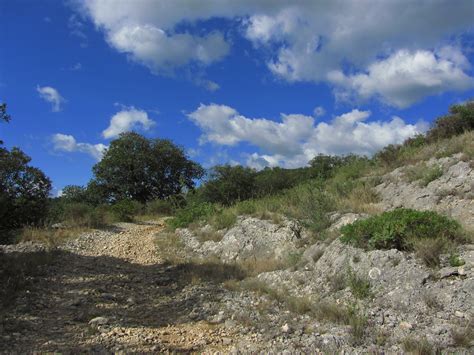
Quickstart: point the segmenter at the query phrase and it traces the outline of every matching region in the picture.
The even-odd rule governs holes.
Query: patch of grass
[[[464,326],[456,328],[451,331],[451,335],[453,340],[454,345],[457,347],[464,347],[466,348],[470,346],[473,341],[474,337],[474,332],[473,319],[469,319],[471,320]]]
[[[442,305],[438,300],[435,294],[427,292],[423,293],[423,300],[427,307],[434,310],[442,310]]]
[[[194,231],[195,237],[202,243],[206,242],[207,241],[211,241],[218,242],[222,240],[223,236],[224,235],[213,229],[205,229],[199,228]]]
[[[181,263],[175,266],[180,274],[179,281],[185,284],[198,284],[205,281],[209,281],[217,283],[222,283],[231,280],[243,280],[247,275],[244,270],[237,265],[224,264],[218,260],[213,261],[211,260],[193,260],[193,261]]]
[[[177,264],[185,262],[186,256],[184,249],[184,245],[180,237],[173,232],[160,232],[157,236],[155,240],[158,252],[161,258],[166,262],[172,264]]]
[[[440,264],[440,256],[443,252],[447,250],[448,241],[443,238],[437,238],[435,239],[419,239],[413,241],[413,248],[417,257],[422,260],[425,265],[429,267],[438,267]]]
[[[328,278],[327,279],[328,282],[332,291],[335,292],[345,289],[347,285],[346,274],[342,272],[335,272],[332,277]]]
[[[412,354],[421,355],[430,355],[435,354],[437,350],[436,347],[431,344],[426,338],[422,338],[416,339],[412,337],[408,337],[403,340],[402,345],[403,349],[407,352]]]
[[[353,270],[349,270],[348,277],[348,284],[350,288],[352,293],[356,298],[363,299],[367,298],[371,296],[371,285],[369,279],[356,274]]]
[[[17,238],[17,242],[28,242],[26,241],[42,243],[50,247],[55,247],[61,244],[71,237],[77,236],[82,233],[88,229],[82,228],[68,228],[54,229],[50,228],[28,227],[24,227],[21,231]]]
[[[363,220],[359,220],[349,225],[343,226],[341,229],[342,234],[341,241],[365,249],[386,249],[413,250],[413,240],[432,240],[440,238],[455,242],[461,242],[464,238],[462,229],[459,223],[449,218],[432,211],[420,211],[409,209],[400,208]]]
[[[249,276],[255,276],[262,273],[267,272],[284,269],[288,267],[288,262],[281,260],[273,258],[251,258],[239,261],[238,264],[242,269],[244,269]]]
[[[228,209],[224,209],[217,213],[211,218],[209,222],[215,229],[219,230],[223,229],[227,229],[231,227],[235,224],[237,220],[237,216],[232,210]]]

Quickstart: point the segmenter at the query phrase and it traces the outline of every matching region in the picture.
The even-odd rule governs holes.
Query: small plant
[[[421,239],[413,241],[413,248],[417,256],[423,261],[426,266],[431,267],[438,267],[440,264],[440,256],[447,248],[448,240],[441,238],[433,239]]]
[[[346,243],[365,249],[386,249],[413,250],[413,240],[432,239],[442,238],[451,241],[460,241],[463,237],[461,227],[458,222],[432,211],[420,211],[400,208],[377,215],[364,220],[359,220],[351,224],[341,228],[342,235],[341,240]]]
[[[225,209],[216,214],[212,217],[210,221],[211,225],[215,227],[217,230],[226,229],[230,228],[231,227],[236,223],[237,217],[231,210]]]
[[[332,291],[335,292],[345,289],[347,285],[346,282],[346,275],[341,272],[337,272],[339,273],[334,273],[332,277],[328,279],[329,284]]]
[[[113,214],[116,220],[124,222],[129,222],[133,221],[134,216],[138,214],[142,211],[143,207],[139,202],[132,200],[121,200],[114,204],[111,208]]]
[[[420,186],[424,187],[428,185],[431,182],[437,179],[443,175],[443,170],[441,166],[437,165],[427,169],[424,173],[420,182]]]
[[[436,352],[436,348],[425,338],[417,339],[410,337],[408,337],[403,340],[402,346],[405,351],[409,353],[413,353],[419,355],[429,355],[437,353]]]
[[[215,208],[212,204],[208,203],[193,203],[177,211],[175,217],[167,220],[168,225],[173,229],[180,228],[184,228],[194,222],[198,222],[204,220],[210,216],[215,212]]]
[[[460,347],[466,347],[466,348],[470,346],[474,338],[474,329],[472,325],[473,319],[471,319],[465,326],[456,328],[451,331],[451,335],[455,346]]]
[[[348,311],[349,317],[348,323],[351,327],[351,331],[352,341],[354,345],[358,345],[363,343],[365,333],[367,328],[368,322],[367,317],[361,314],[356,306],[348,307]]]
[[[450,266],[454,267],[458,267],[464,265],[465,263],[465,262],[459,255],[455,254],[451,254],[449,258],[449,262]]]
[[[423,300],[427,307],[434,310],[440,310],[443,308],[441,304],[439,302],[435,294],[427,292],[426,291],[423,295]]]
[[[348,284],[350,288],[352,293],[356,298],[363,299],[368,298],[371,294],[370,286],[371,287],[369,279],[356,274],[355,272],[350,269],[348,275]]]

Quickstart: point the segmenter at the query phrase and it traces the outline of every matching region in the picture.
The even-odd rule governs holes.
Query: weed
[[[348,276],[348,284],[350,288],[353,295],[357,298],[362,299],[367,298],[371,296],[371,292],[370,287],[371,287],[369,279],[356,274],[353,270],[349,269]]]
[[[441,310],[442,308],[442,304],[440,303],[439,302],[435,294],[429,292],[425,292],[424,294],[423,292],[423,300],[427,307],[434,310]]]
[[[25,242],[29,241],[34,242],[38,242],[46,245],[49,247],[55,247],[61,244],[68,239],[74,236],[76,236],[85,231],[87,229],[81,228],[53,229],[49,228],[29,227],[24,227],[17,238],[17,242]]]
[[[328,279],[329,284],[332,291],[335,292],[345,289],[347,285],[346,280],[346,275],[341,272],[337,272],[339,273],[334,273],[332,277]]]
[[[451,254],[449,258],[449,262],[450,266],[454,267],[458,267],[464,265],[465,263],[465,262],[459,255],[455,254]]]
[[[223,210],[213,216],[210,220],[210,224],[218,230],[231,228],[235,223],[237,219],[237,216],[230,210]]]
[[[408,337],[403,340],[402,345],[403,348],[406,352],[418,355],[430,355],[436,353],[436,348],[425,338],[417,339],[410,337]]]
[[[456,328],[451,331],[451,335],[455,346],[460,347],[464,347],[466,348],[470,346],[474,337],[473,319],[471,319],[465,326]]]
[[[434,239],[422,239],[413,241],[413,248],[417,257],[418,257],[423,261],[426,266],[431,267],[438,267],[440,264],[440,256],[446,249],[448,243],[446,239],[442,238],[438,238]]]

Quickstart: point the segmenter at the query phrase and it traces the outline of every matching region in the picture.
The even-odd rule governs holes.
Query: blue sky
[[[68,184],[85,184],[91,178],[91,169],[111,141],[121,132],[133,129],[149,137],[169,138],[186,149],[191,157],[207,167],[220,163],[242,164],[258,168],[269,166],[295,167],[305,165],[316,153],[343,154],[350,152],[369,155],[388,144],[401,142],[408,137],[424,130],[434,118],[445,113],[450,104],[462,102],[474,96],[474,4],[473,0],[419,2],[399,1],[354,1],[204,0],[200,1],[102,0],[67,1],[53,0],[0,0],[0,33],[2,38],[0,52],[0,101],[6,102],[13,121],[0,125],[0,137],[8,147],[18,146],[32,157],[32,164],[39,167],[52,179],[56,192]]]

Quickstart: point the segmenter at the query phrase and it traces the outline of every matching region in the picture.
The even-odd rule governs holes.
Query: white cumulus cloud
[[[62,110],[62,105],[65,101],[65,100],[55,88],[48,86],[41,87],[38,85],[36,89],[39,94],[40,98],[50,103],[51,103],[51,107],[53,112],[58,112]]]
[[[408,90],[402,98],[393,93],[398,88],[387,88],[384,81],[376,79],[377,68],[394,63],[381,62],[380,58],[395,60],[400,53],[419,54],[429,59],[427,52],[445,46],[446,40],[472,30],[473,24],[474,2],[470,0],[458,0],[454,6],[452,0],[424,1],[411,1],[408,7],[405,1],[336,0],[329,1],[287,0],[173,0],[148,0],[120,1],[118,6],[116,0],[84,0],[81,7],[84,15],[89,16],[96,26],[101,29],[112,47],[151,69],[154,73],[168,73],[176,68],[196,63],[203,67],[209,65],[229,55],[231,42],[210,20],[223,19],[229,27],[237,27],[232,33],[241,34],[252,43],[273,74],[289,82],[304,81],[333,83],[327,76],[328,72],[343,72],[343,68],[351,68],[353,72],[346,74],[351,82],[361,75],[353,90],[368,95],[374,95],[395,106],[416,101],[426,96],[449,90],[462,90],[467,86],[453,82],[461,78],[464,82],[471,75],[454,57],[466,61],[460,50],[446,49],[447,54],[433,53],[435,70],[422,70],[422,83],[415,83],[411,75],[402,75],[397,79],[399,88],[413,88],[413,94]],[[451,62],[454,68],[441,68]],[[419,70],[418,64],[408,60],[413,65]]]
[[[108,147],[103,144],[95,144],[83,143],[77,142],[75,138],[71,135],[67,135],[59,133],[52,135],[52,140],[53,146],[56,151],[71,152],[78,152],[85,153],[91,155],[95,160],[100,160]]]
[[[102,132],[102,136],[107,139],[112,138],[118,137],[121,133],[129,131],[135,129],[140,129],[146,131],[152,128],[155,124],[155,122],[149,118],[147,112],[142,110],[137,109],[133,107],[128,107],[130,108],[125,108],[121,111],[112,116],[109,126]]]
[[[344,114],[335,117],[329,122],[316,123],[313,117],[297,114],[281,114],[281,123],[265,118],[247,118],[229,106],[212,104],[208,105],[201,104],[196,110],[188,115],[189,119],[202,129],[201,144],[208,142],[225,146],[232,146],[245,141],[259,150],[248,156],[247,165],[257,168],[272,166],[297,167],[306,165],[308,161],[318,154],[344,154],[353,153],[365,155],[370,155],[389,144],[399,143],[416,134],[425,131],[427,127],[425,123],[410,124],[395,116],[388,121],[367,121],[371,115],[371,111],[361,111],[356,109]]]
[[[446,46],[436,53],[429,51],[413,51],[401,50],[387,58],[376,62],[369,66],[367,72],[353,75],[346,76],[340,71],[331,72],[328,76],[331,81],[339,86],[338,93],[344,97],[356,96],[365,99],[376,96],[388,104],[402,108],[407,107],[426,96],[437,94],[447,91],[463,91],[474,87],[474,79],[466,74],[464,70],[469,69],[469,64],[466,57],[457,49]]]

